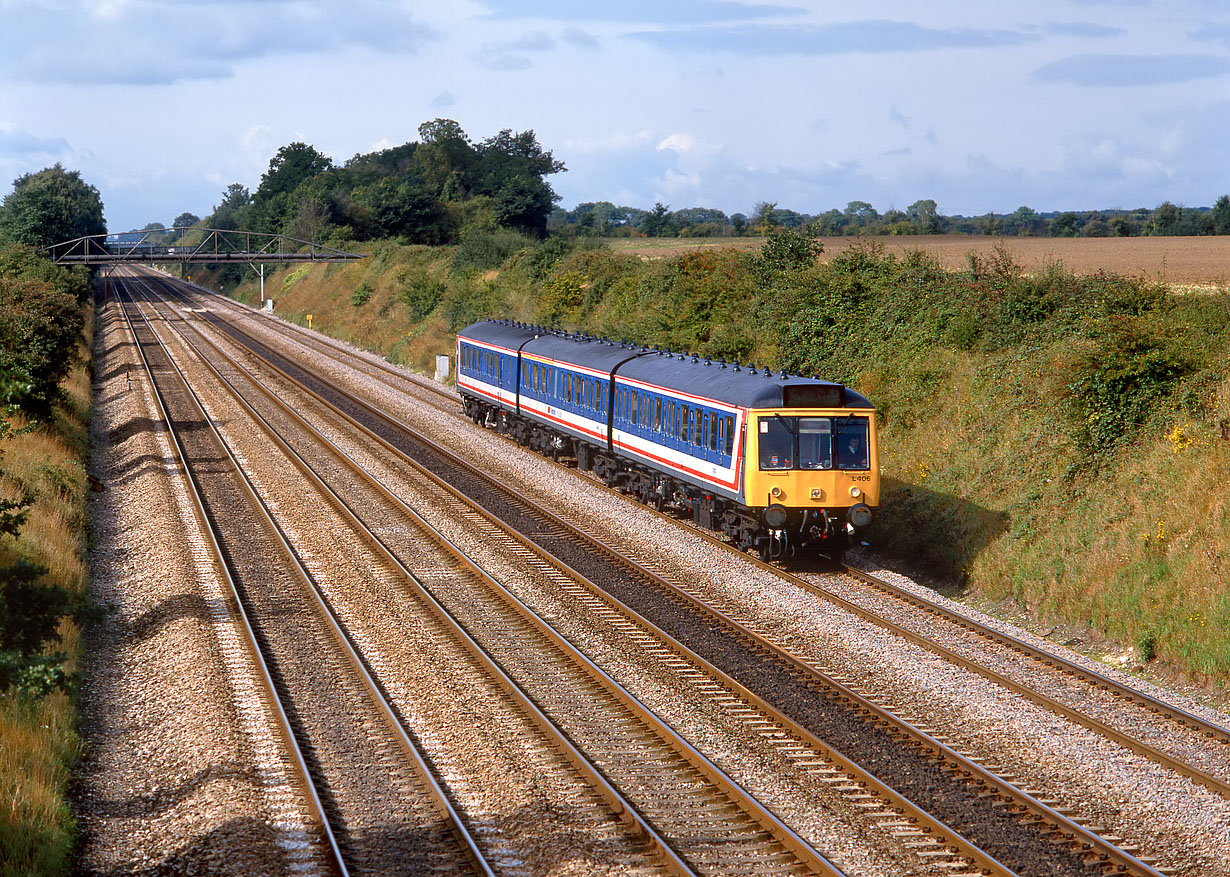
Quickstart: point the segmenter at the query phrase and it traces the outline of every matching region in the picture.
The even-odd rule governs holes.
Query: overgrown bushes
[[[51,266],[29,247],[12,245],[0,248],[0,390],[0,401],[8,415],[20,415],[27,423],[22,432],[47,425],[62,394],[61,383],[75,364],[83,326],[82,277]],[[5,495],[0,495],[0,693],[15,687],[36,696],[68,686],[64,653],[45,651],[58,638],[59,619],[69,616],[83,619],[87,613],[81,595],[48,578],[49,569],[19,539],[20,531],[38,497],[38,486],[22,482],[0,470],[0,482],[5,484]],[[5,439],[12,434],[9,417],[0,417],[0,463]]]

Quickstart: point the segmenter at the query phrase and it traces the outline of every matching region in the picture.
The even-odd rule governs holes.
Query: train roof
[[[640,381],[745,408],[872,408],[870,401],[860,393],[838,383],[774,372],[768,369],[711,360],[689,354],[675,353],[508,321],[481,321],[461,330],[459,336],[600,371],[610,372],[618,364],[617,377]]]

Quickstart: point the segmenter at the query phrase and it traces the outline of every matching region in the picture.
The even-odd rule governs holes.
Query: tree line
[[[376,152],[357,155],[339,165],[306,142],[294,142],[278,149],[254,192],[240,182],[229,185],[211,214],[203,219],[187,212],[174,219],[173,227],[204,226],[210,228],[278,234],[313,243],[399,239],[407,243],[434,245],[456,243],[468,229],[507,229],[538,237],[545,236],[548,216],[559,197],[544,178],[567,170],[563,164],[541,148],[533,131],[515,132],[507,129],[476,143],[453,120],[437,119],[419,126],[420,140]],[[185,232],[172,233],[155,221],[140,231],[154,234],[157,241],[172,243]]]
[[[1075,237],[1118,237],[1168,235],[1230,235],[1230,195],[1222,195],[1212,208],[1185,208],[1167,201],[1155,208],[1113,209],[1040,213],[1025,205],[1008,214],[990,213],[971,217],[941,214],[934,199],[919,199],[903,211],[892,208],[882,213],[866,201],[850,201],[842,211],[835,208],[820,214],[799,213],[766,201],[757,204],[749,215],[741,213],[728,214],[714,208],[687,208],[673,211],[659,201],[649,210],[602,201],[581,203],[571,210],[555,208],[549,218],[548,229],[602,237],[736,237],[765,234],[770,230],[806,230],[818,236],[932,234]]]

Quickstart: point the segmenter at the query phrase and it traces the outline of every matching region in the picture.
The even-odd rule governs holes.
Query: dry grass
[[[75,730],[77,717],[73,699],[57,692],[32,703],[28,697],[12,693],[0,697],[0,876],[64,874],[69,870],[75,841],[75,821],[67,799],[68,778],[81,746]],[[69,399],[58,413],[56,422],[0,442],[1,491],[11,497],[28,490],[36,499],[18,540],[4,547],[4,554],[24,556],[49,568],[49,580],[79,592],[87,586],[85,497],[87,490],[85,470],[90,392],[88,361],[93,325],[87,320],[87,337],[81,349],[83,359],[63,385]],[[61,625],[62,642],[55,647],[67,651],[70,671],[78,666],[80,658],[80,629],[66,622]],[[16,417],[14,427],[27,425]]]
[[[433,372],[435,354],[453,350],[453,337],[443,319],[435,316],[416,326],[409,320],[407,309],[400,296],[408,272],[441,270],[438,257],[432,254],[433,266],[414,248],[398,248],[383,258],[329,266],[304,266],[279,271],[266,277],[266,296],[275,300],[276,313],[284,319],[306,327],[308,314],[312,315],[312,328],[328,335],[381,354],[393,362],[410,366],[427,373]],[[234,294],[237,299],[253,306],[259,306],[257,289],[248,283]],[[369,300],[356,307],[349,296],[363,284],[371,290]]]
[[[1130,276],[1141,276],[1195,289],[1225,287],[1230,281],[1230,236],[1097,238],[1043,238],[947,235],[916,236],[822,237],[825,261],[853,245],[875,242],[883,244],[889,252],[899,255],[918,248],[936,257],[945,268],[957,269],[967,266],[967,253],[990,254],[997,247],[1004,247],[1026,271],[1036,271],[1055,260],[1075,274],[1092,274],[1103,270]],[[694,250],[725,247],[756,251],[764,243],[763,237],[717,238],[610,239],[611,248],[649,258],[663,258]]]

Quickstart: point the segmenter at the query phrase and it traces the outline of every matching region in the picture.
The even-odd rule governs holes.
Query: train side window
[[[654,400],[653,423],[653,429],[656,431],[662,431],[662,401],[660,397],[655,397]]]
[[[725,453],[729,456],[733,454],[734,438],[734,420],[732,416],[728,415],[723,418],[725,445]]]
[[[706,415],[708,434],[708,449],[713,452],[716,452],[718,448],[718,436],[719,430],[718,425],[719,419],[717,414],[710,413]]]
[[[694,419],[693,444],[699,447],[703,446],[704,440],[704,429],[705,413],[698,409],[695,410]]]
[[[688,406],[680,406],[680,429],[679,436],[680,440],[685,442],[689,441],[690,413]]]

